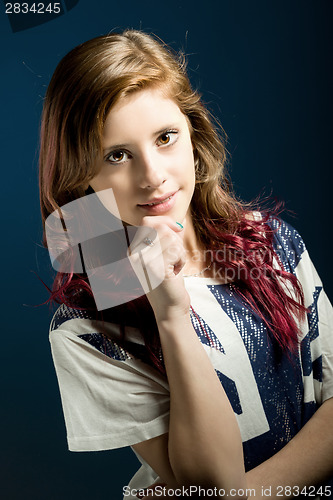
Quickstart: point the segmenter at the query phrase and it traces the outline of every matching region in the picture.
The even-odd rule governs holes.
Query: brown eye
[[[166,145],[170,146],[177,141],[178,135],[178,131],[174,130],[168,130],[160,135],[158,138],[157,142],[159,146],[166,146]]]
[[[123,151],[119,151],[114,153],[109,157],[112,157],[112,160],[115,161],[122,161],[124,157],[124,153]]]
[[[126,151],[118,150],[120,151],[115,151],[109,154],[106,159],[109,162],[114,164],[118,163],[122,163],[128,159],[128,153],[124,152]]]
[[[170,135],[169,133],[165,133],[161,135],[159,139],[159,142],[164,145],[169,143],[170,141]]]

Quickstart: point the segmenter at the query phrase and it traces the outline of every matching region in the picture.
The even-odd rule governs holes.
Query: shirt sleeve
[[[67,432],[68,447],[72,451],[97,451],[123,447],[147,440],[167,432],[169,424],[169,389],[165,378],[151,366],[134,357],[114,359],[104,354],[73,332],[65,329],[66,323],[50,333],[51,349],[59,385]]]
[[[302,286],[305,300],[305,304],[309,309],[307,316],[308,332],[301,343],[310,345],[312,361],[312,373],[317,394],[316,400],[320,404],[333,396],[333,308],[326,294],[321,280],[316,270],[306,249],[296,269],[296,274]]]
[[[303,289],[305,305],[308,309],[307,319],[302,326],[302,335],[300,349],[303,373],[304,391],[304,402],[316,401],[319,405],[333,396],[333,308],[324,290],[322,282],[310,257],[304,242],[297,230],[285,222],[281,221],[273,221],[272,225],[277,231],[275,235],[275,249],[285,270],[296,275]]]

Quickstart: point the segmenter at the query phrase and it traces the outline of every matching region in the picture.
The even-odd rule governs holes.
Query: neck
[[[188,275],[195,274],[201,271],[211,263],[210,256],[206,254],[205,250],[199,242],[195,232],[192,217],[190,211],[188,211],[184,223],[183,241],[186,254],[186,263],[183,269],[184,275]]]
[[[184,247],[186,251],[189,256],[196,252],[201,251],[198,239],[195,232],[192,217],[190,211],[189,211],[185,217],[184,226],[183,239]]]

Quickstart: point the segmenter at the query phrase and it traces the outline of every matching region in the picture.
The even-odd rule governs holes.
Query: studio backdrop
[[[259,195],[284,200],[288,211],[282,216],[301,233],[331,299],[333,295],[331,246],[332,206],[332,2],[328,0],[274,0],[270,1],[222,0],[160,2],[127,0],[123,3],[112,0],[63,0],[49,3],[19,2],[2,2],[0,16],[1,66],[1,192],[2,243],[1,248],[2,300],[1,379],[2,383],[1,498],[8,500],[92,500],[122,498],[122,489],[139,465],[135,456],[128,449],[90,453],[72,453],[67,450],[66,437],[58,387],[49,348],[48,330],[53,308],[46,304],[48,292],[44,284],[50,287],[54,275],[47,252],[43,247],[39,208],[37,166],[40,116],[47,85],[58,62],[73,47],[90,38],[129,27],[155,34],[176,50],[182,50],[187,56],[190,79],[211,111],[221,122],[228,137],[229,170],[237,195],[248,202]]]

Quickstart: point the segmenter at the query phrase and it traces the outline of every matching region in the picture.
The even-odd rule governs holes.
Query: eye
[[[167,131],[162,133],[159,137],[157,141],[158,145],[163,146],[170,145],[177,141],[178,136],[178,132],[174,130],[169,130]]]
[[[128,160],[129,156],[127,152],[120,150],[116,151],[114,151],[107,155],[108,156],[104,159],[107,161],[112,164],[118,164],[123,163]]]

